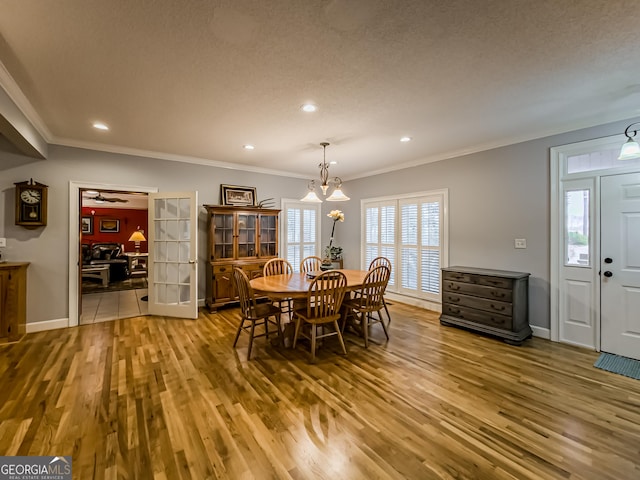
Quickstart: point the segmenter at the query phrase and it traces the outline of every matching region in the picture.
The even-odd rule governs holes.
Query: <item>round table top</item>
[[[253,289],[258,293],[265,294],[269,296],[277,296],[294,298],[306,296],[312,279],[307,276],[307,273],[294,273],[290,274],[285,274],[268,276],[264,276],[252,279],[250,283]],[[347,290],[355,290],[361,287],[368,272],[369,271],[339,269],[339,271],[345,274],[347,281]]]

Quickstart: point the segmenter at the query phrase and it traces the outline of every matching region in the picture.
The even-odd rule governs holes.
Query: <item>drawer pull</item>
[[[451,282],[448,286],[449,290],[460,290],[460,286],[452,283]]]
[[[226,271],[226,267],[221,267],[219,271],[222,272]]]
[[[503,311],[505,310],[505,306],[504,305],[499,307],[498,307],[493,304],[491,304],[491,308],[498,311]]]
[[[455,297],[449,296],[449,300],[456,303],[460,302],[460,297]]]
[[[490,291],[491,295],[498,298],[504,298],[506,295],[502,292],[494,291]]]
[[[459,315],[460,313],[460,309],[449,307],[450,312],[454,314]]]

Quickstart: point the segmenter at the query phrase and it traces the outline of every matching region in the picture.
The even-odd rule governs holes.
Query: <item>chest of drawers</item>
[[[442,313],[440,319],[442,325],[454,325],[500,337],[507,343],[519,345],[533,334],[528,322],[528,285],[529,273],[516,272],[468,267],[451,267],[442,269]]]

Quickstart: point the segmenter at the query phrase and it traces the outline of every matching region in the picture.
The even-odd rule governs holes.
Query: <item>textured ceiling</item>
[[[637,1],[599,0],[420,0],[398,1],[368,0],[187,0],[163,1],[141,0],[0,0],[0,61],[32,105],[48,142],[110,150],[155,152],[165,158],[181,157],[315,177],[322,154],[321,141],[328,141],[327,160],[339,161],[329,172],[347,179],[638,115],[640,96],[639,12]],[[298,109],[307,100],[319,105],[316,114],[305,114]],[[90,124],[98,119],[112,127],[108,133],[94,130]],[[411,143],[399,143],[402,135],[414,137]],[[243,150],[242,144],[255,144],[254,151]]]

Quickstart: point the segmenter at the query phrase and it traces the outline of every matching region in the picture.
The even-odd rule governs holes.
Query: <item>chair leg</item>
[[[313,324],[312,323],[311,340],[311,362],[315,364],[316,337],[317,333],[317,325]]]
[[[378,310],[379,322],[382,326],[384,332],[387,339],[388,341],[389,339],[389,337],[388,332],[383,319],[382,316],[381,310]]]
[[[251,353],[254,336],[255,325],[255,321],[251,321],[251,326],[249,344],[248,349],[247,360],[250,360]]]
[[[292,348],[296,348],[297,341],[298,339],[302,321],[300,317],[296,318],[296,323],[294,337]]]
[[[246,319],[241,319],[241,321],[238,328],[233,345],[234,349],[235,348],[242,330],[245,320]]]
[[[280,341],[280,345],[284,347],[284,336],[281,324],[281,314],[277,314],[275,315],[277,330]]]
[[[361,312],[361,326],[364,340],[364,344],[365,348],[368,348],[368,343],[369,323],[368,319],[369,321],[368,313],[363,312],[362,314]]]
[[[337,320],[335,320],[334,323],[335,328],[343,351],[344,355],[347,355],[347,353],[345,345]]]
[[[391,321],[391,317],[385,300],[384,297],[382,297],[382,301],[386,314],[388,318],[388,323],[392,322]]]
[[[263,319],[264,323],[265,333],[265,337],[268,342],[269,337],[269,333],[268,324],[269,324],[268,317]]]

